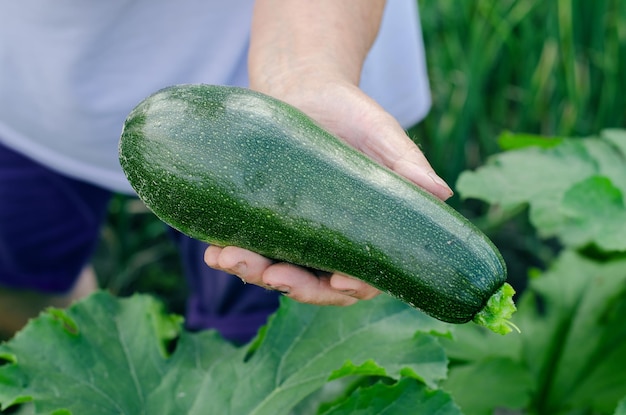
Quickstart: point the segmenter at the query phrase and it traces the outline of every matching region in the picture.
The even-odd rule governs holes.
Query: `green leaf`
[[[495,408],[518,409],[525,408],[530,402],[532,394],[533,380],[529,372],[520,362],[508,358],[488,357],[472,363],[458,366],[451,370],[448,378],[442,385],[443,389],[449,392],[465,415],[492,415]],[[478,383],[480,388],[471,387]]]
[[[600,135],[607,141],[614,145],[616,148],[618,153],[621,153],[622,155],[626,155],[626,130],[620,129],[606,129],[601,131]]]
[[[592,261],[572,251],[564,251],[548,271],[530,280],[529,286],[517,302],[518,310],[512,321],[520,328],[521,334],[498,336],[471,324],[453,328],[454,341],[441,339],[451,363],[448,377],[442,388],[449,391],[466,415],[492,413],[498,407],[525,409],[530,413],[568,414],[572,412],[608,414],[613,412],[619,399],[626,395],[626,327],[623,317],[626,313],[626,259],[614,259],[605,263]]]
[[[447,359],[436,337],[426,333],[447,331],[447,326],[397,301],[385,296],[344,308],[304,305],[285,299],[258,339],[245,347],[234,347],[211,330],[195,334],[179,330],[180,319],[164,315],[160,305],[149,297],[139,296],[121,300],[104,293],[98,293],[64,311],[54,310],[34,320],[11,341],[0,346],[0,354],[6,362],[0,369],[0,404],[4,407],[31,400],[37,414],[63,409],[76,414],[142,413],[203,414],[209,409],[216,413],[275,414],[286,413],[304,398],[324,385],[331,376],[346,376],[351,374],[349,361],[359,373],[368,374],[382,369],[391,378],[408,374],[433,386],[446,376]],[[173,329],[180,335],[176,343],[171,344]]]
[[[193,401],[178,410],[185,413],[201,413],[202,408],[224,408],[220,412],[255,414],[276,414],[285,413],[299,402],[326,382],[334,371],[342,367],[349,360],[359,367],[372,358],[391,376],[397,376],[407,367],[420,374],[426,382],[434,383],[445,376],[447,361],[441,347],[433,337],[421,343],[416,343],[414,335],[417,330],[429,331],[443,326],[397,301],[382,297],[371,302],[364,302],[348,308],[324,307],[309,306],[285,300],[280,309],[269,325],[263,343],[248,357],[245,348],[230,359],[222,359],[210,368],[211,374],[203,378],[198,386],[199,392],[193,395]],[[199,383],[180,378],[173,383],[165,382],[155,391],[155,395],[179,388],[187,389]],[[161,407],[159,402],[154,409]],[[418,341],[424,337],[417,336]]]
[[[435,387],[441,379],[445,378],[446,370],[440,363],[447,360],[440,344],[431,334],[417,332],[413,338],[408,338],[403,342],[397,341],[387,346],[393,348],[386,351],[396,359],[385,362],[383,366],[374,359],[366,359],[360,365],[355,365],[351,357],[347,359],[342,367],[332,372],[327,380],[333,380],[343,377],[356,375],[385,376],[397,379],[401,376],[411,377],[422,381],[431,387]],[[353,355],[358,354],[354,350]],[[358,347],[355,342],[355,349]]]
[[[565,194],[562,201],[562,209],[566,219],[561,234],[561,238],[567,245],[581,247],[592,244],[604,251],[626,251],[626,210],[622,193],[608,178],[601,176],[592,176],[571,187]]]
[[[429,389],[423,384],[411,378],[403,378],[398,382],[391,385],[379,383],[369,387],[358,389],[346,400],[322,413],[322,415],[356,414],[361,415],[377,415],[381,414],[392,415],[420,414],[439,415],[461,415],[459,408],[454,404],[449,395],[442,391]]]
[[[626,396],[618,405],[614,414],[615,415],[626,415]]]
[[[548,148],[553,147],[559,144],[563,141],[563,137],[548,137],[539,135],[520,133],[513,133],[505,130],[498,138],[498,144],[502,150],[510,150],[528,147],[535,147]]]
[[[592,157],[596,164],[597,175],[606,177],[610,179],[614,186],[618,188],[625,197],[624,201],[626,204],[626,182],[623,177],[626,177],[626,130],[604,130],[598,139],[588,139],[584,140],[587,151]]]
[[[506,336],[502,336],[478,326],[467,324],[452,327],[452,337],[440,339],[440,343],[444,346],[447,355],[450,361],[454,364],[464,364],[488,358],[506,358],[514,360],[519,360],[522,353],[522,339],[525,334],[516,332]]]
[[[491,158],[486,165],[474,171],[467,171],[461,174],[457,183],[457,188],[463,198],[479,198],[491,204],[500,205],[504,208],[515,207],[521,204],[531,204],[531,210],[534,203],[542,203],[542,210],[552,207],[558,207],[560,197],[566,189],[596,172],[596,167],[593,160],[587,152],[581,140],[565,140],[561,145],[546,149],[532,147],[501,153]]]
[[[493,414],[496,409],[519,409],[526,408],[532,399],[535,381],[523,360],[523,340],[527,334],[523,327],[521,333],[515,332],[504,337],[476,325],[459,325],[452,328],[452,339],[440,339],[451,362],[447,379],[443,381],[442,388],[450,393],[465,415]],[[512,320],[518,325],[517,319],[515,315]]]
[[[626,394],[626,328],[623,317],[626,313],[626,259],[615,260],[604,263],[594,262],[572,252],[565,252],[547,273],[531,282],[530,289],[521,301],[518,322],[524,333],[524,359],[537,381],[536,405],[548,413],[558,413],[555,408],[590,408],[602,413],[611,413],[618,400]]]
[[[147,297],[138,297],[131,301],[116,301],[101,292],[91,300],[83,302],[66,311],[53,309],[34,320],[10,342],[0,345],[0,355],[7,357],[10,362],[0,367],[0,408],[6,408],[12,404],[33,400],[38,413],[49,413],[65,408],[76,413],[142,413],[148,395],[159,383],[164,371],[165,347],[172,334],[172,328],[180,323],[179,317],[163,315],[161,304]]]
[[[529,147],[510,151],[496,155],[484,166],[472,172],[463,172],[457,184],[457,189],[463,198],[478,198],[509,212],[521,206],[529,205],[529,218],[541,237],[558,237],[566,245],[573,248],[582,248],[590,244],[607,251],[626,251],[626,238],[623,233],[626,198],[626,134],[611,129],[599,137],[583,139],[564,139],[557,146],[545,148]]]

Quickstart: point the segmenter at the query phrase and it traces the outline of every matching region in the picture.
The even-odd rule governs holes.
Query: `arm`
[[[443,199],[451,196],[451,190],[435,173],[419,149],[408,137],[397,121],[357,87],[364,60],[377,35],[384,7],[384,0],[257,0],[253,18],[249,59],[250,87],[288,102],[305,112],[328,130],[371,157]],[[223,248],[212,246],[206,251],[205,260],[208,265],[238,275],[248,282],[288,292],[290,297],[307,303],[346,305],[361,299],[373,298],[379,291],[360,281],[338,274],[321,278],[299,267],[282,263],[274,264],[266,258],[236,247]]]
[[[318,1],[300,0],[291,1],[279,0],[258,0],[255,6],[251,34],[249,61],[251,87],[266,92],[289,93],[289,89],[296,88],[301,83],[303,75],[316,77],[316,82],[325,81],[345,81],[353,85],[358,85],[362,64],[377,35],[385,2],[380,0],[322,0]]]

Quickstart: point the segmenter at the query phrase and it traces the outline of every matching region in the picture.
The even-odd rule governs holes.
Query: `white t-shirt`
[[[202,83],[247,86],[247,53],[253,0],[28,0],[0,1],[0,142],[66,175],[85,180],[115,191],[133,193],[118,163],[117,146],[123,123],[130,110],[148,95],[168,85],[187,83]],[[361,87],[407,127],[424,117],[430,106],[430,100],[416,0],[389,0],[380,33],[363,69]]]

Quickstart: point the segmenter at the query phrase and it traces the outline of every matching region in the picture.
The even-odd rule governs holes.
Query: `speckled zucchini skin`
[[[496,248],[479,230],[450,207],[408,181],[369,159],[322,129],[303,113],[288,105],[264,95],[243,88],[203,85],[179,85],[160,90],[142,102],[128,115],[119,145],[121,166],[141,199],[160,219],[191,237],[221,246],[232,245],[249,249],[268,257],[326,271],[337,271],[359,278],[440,320],[453,323],[469,322],[506,280],[506,267]]]

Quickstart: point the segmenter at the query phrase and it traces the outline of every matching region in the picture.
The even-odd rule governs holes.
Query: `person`
[[[72,1],[50,3],[39,0],[0,3],[0,251],[0,332],[7,338],[47,305],[64,306],[98,288],[89,265],[111,194],[132,192],[117,162],[117,144],[125,116],[142,98],[167,85],[186,83],[226,84],[248,87],[276,97],[304,111],[331,132],[369,156],[443,199],[451,196],[451,189],[438,177],[416,144],[408,138],[405,129],[422,119],[428,111],[430,99],[416,0],[341,0],[235,0],[231,1],[187,0],[172,2],[166,0]],[[336,273],[325,277],[292,264],[278,263],[242,248],[207,246],[181,234],[175,234],[189,285],[186,324],[190,330],[214,328],[236,343],[248,341],[276,308],[279,295],[286,295],[297,301],[323,305],[347,305],[377,296],[378,290],[358,280]]]

